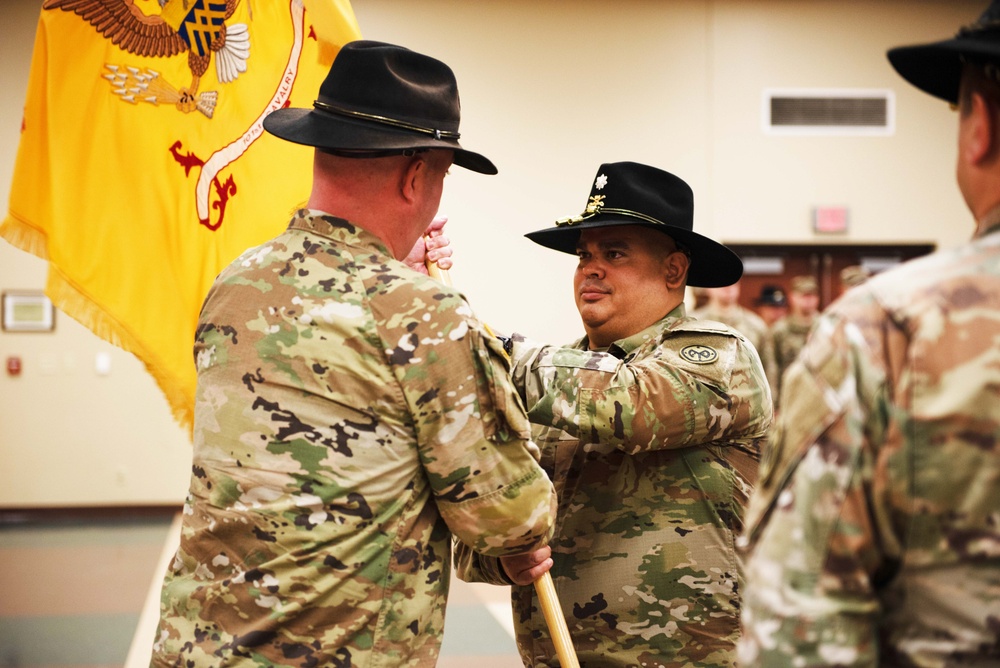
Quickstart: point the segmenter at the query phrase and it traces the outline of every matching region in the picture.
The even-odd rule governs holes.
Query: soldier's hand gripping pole
[[[535,588],[545,620],[555,647],[561,668],[581,668],[575,652],[565,619],[562,613],[552,578],[550,572],[546,572],[534,582]],[[431,277],[448,286],[453,285],[448,272],[439,268],[435,262],[427,262],[426,267]]]

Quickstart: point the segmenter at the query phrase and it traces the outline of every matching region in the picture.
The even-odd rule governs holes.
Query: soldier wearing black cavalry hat
[[[971,240],[872,277],[843,296],[819,318],[804,349],[785,377],[775,443],[764,463],[747,525],[748,559],[741,666],[1000,666],[1000,348],[1000,2],[994,2],[978,20],[947,41],[890,49],[888,59],[897,72],[917,88],[958,107],[958,186],[974,219]]]
[[[555,666],[556,656],[532,582],[549,567],[581,666],[732,666],[739,629],[741,566],[734,547],[771,419],[770,393],[758,355],[743,336],[724,324],[687,318],[683,301],[685,286],[725,286],[740,279],[743,264],[731,250],[693,230],[693,193],[683,179],[662,170],[630,161],[600,165],[583,212],[526,236],[543,246],[579,256],[573,287],[586,336],[569,347],[543,346],[513,337],[514,382],[525,400],[544,466],[559,490],[558,528],[551,545],[528,556],[497,560],[460,552],[460,575],[469,579],[514,585],[513,600],[518,646],[526,666]]]
[[[240,257],[219,275],[203,306],[195,344],[198,379],[194,433],[194,467],[178,551],[165,578],[152,666],[434,666],[443,632],[452,536],[494,557],[522,553],[544,545],[551,534],[556,494],[538,463],[525,412],[513,394],[503,349],[474,316],[461,295],[400,261],[409,255],[422,268],[425,250],[421,238],[438,208],[445,172],[453,164],[486,174],[497,172],[490,160],[459,145],[459,95],[451,69],[441,62],[398,46],[361,40],[342,47],[312,109],[281,109],[265,118],[264,128],[283,139],[315,147],[313,190],[307,208],[296,212],[285,232]]]

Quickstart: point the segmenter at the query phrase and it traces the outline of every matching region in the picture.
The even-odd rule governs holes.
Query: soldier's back
[[[852,291],[820,318],[813,335],[790,374],[781,425],[748,515],[749,560],[748,573],[745,665],[788,665],[789,651],[806,665],[823,656],[851,654],[858,662],[881,661],[889,665],[962,666],[1000,665],[1000,524],[1000,441],[1000,236],[998,232],[967,245],[913,261]]]

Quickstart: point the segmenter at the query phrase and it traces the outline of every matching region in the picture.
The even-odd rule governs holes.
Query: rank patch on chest
[[[716,350],[708,346],[696,344],[687,346],[681,349],[680,354],[683,359],[692,363],[699,364],[710,364],[714,362],[718,359],[718,354]]]

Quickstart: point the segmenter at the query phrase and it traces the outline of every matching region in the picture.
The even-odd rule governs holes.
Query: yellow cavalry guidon
[[[261,243],[286,227],[291,211],[307,197],[311,182],[311,150],[279,140],[263,132],[262,119],[282,106],[310,107],[337,47],[360,36],[348,0],[295,0],[164,0],[81,0],[45,0],[40,16],[7,217],[0,227],[0,237],[49,261],[46,292],[57,306],[104,338],[134,353],[156,378],[180,423],[191,425],[195,378],[191,345],[202,300],[216,274],[246,248]]]

